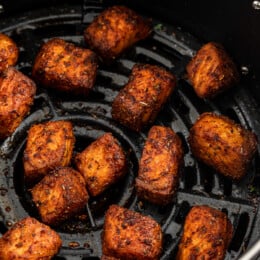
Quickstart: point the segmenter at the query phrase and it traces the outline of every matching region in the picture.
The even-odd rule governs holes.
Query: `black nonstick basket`
[[[174,259],[176,254],[185,218],[192,205],[209,205],[226,213],[233,224],[234,234],[225,259],[237,259],[247,251],[260,236],[260,210],[259,206],[260,188],[260,160],[259,156],[260,146],[258,146],[258,152],[246,177],[237,183],[218,174],[214,170],[195,160],[191,153],[187,140],[190,128],[202,112],[211,111],[225,115],[255,132],[260,141],[260,117],[257,93],[257,82],[254,87],[255,74],[250,73],[251,68],[235,60],[241,70],[241,80],[239,84],[211,101],[199,99],[186,79],[185,66],[202,44],[212,39],[204,36],[199,38],[170,19],[163,18],[158,9],[158,17],[155,10],[132,2],[130,6],[144,16],[152,19],[154,29],[152,35],[129,49],[111,65],[100,64],[94,88],[87,97],[73,96],[38,86],[34,104],[29,115],[25,118],[14,134],[0,143],[0,233],[4,233],[17,221],[29,215],[39,219],[38,215],[27,188],[24,183],[22,158],[28,130],[32,124],[52,120],[71,120],[76,138],[75,153],[82,151],[86,146],[105,132],[111,132],[119,141],[127,155],[128,171],[125,178],[98,197],[90,199],[84,213],[55,228],[62,238],[62,247],[55,259],[98,259],[102,256],[101,236],[105,212],[111,204],[117,204],[150,216],[161,224],[164,236],[163,252],[161,259]],[[156,206],[137,198],[134,186],[134,180],[138,170],[138,164],[149,127],[138,133],[131,131],[113,120],[111,116],[111,105],[118,92],[126,83],[134,63],[148,63],[162,66],[171,71],[178,79],[177,87],[153,124],[169,126],[182,138],[185,153],[184,164],[177,193],[172,204],[165,206]],[[3,3],[0,16],[0,31],[9,35],[18,45],[20,49],[19,61],[16,67],[30,77],[34,59],[42,43],[54,37],[58,37],[82,47],[87,47],[83,38],[83,31],[96,15],[115,2],[87,1],[64,2],[56,1],[45,1],[45,4],[32,3],[31,10],[25,10],[20,2],[12,7],[7,2]]]

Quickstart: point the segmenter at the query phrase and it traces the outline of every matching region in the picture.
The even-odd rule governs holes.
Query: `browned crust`
[[[0,135],[0,139],[3,139],[11,135],[20,124],[25,117],[29,112],[34,100],[34,96],[36,91],[36,86],[34,82],[29,78],[14,68],[10,67],[3,71],[0,75]]]
[[[17,62],[19,54],[19,50],[16,44],[11,38],[4,34],[0,33],[0,72],[11,66],[14,66]]]
[[[201,48],[193,58],[187,65],[187,71],[188,77],[197,95],[202,98],[212,98],[224,91],[233,86],[239,82],[239,74],[235,64],[230,57],[226,52],[221,44],[212,42],[209,42],[201,47]]]
[[[224,259],[228,246],[232,238],[233,228],[231,223],[227,217],[224,213],[216,209],[206,206],[194,206],[190,211],[187,216],[185,220],[184,229],[182,237],[180,242],[177,256],[176,260],[182,260],[205,259],[205,260],[214,259],[219,260]]]
[[[129,47],[134,44],[138,41],[146,38],[150,34],[151,30],[151,24],[146,20],[132,10],[124,6],[114,6],[107,9],[97,16],[91,24],[85,29],[84,34],[85,40],[89,46],[105,60],[111,60],[117,57]]]
[[[102,255],[101,260],[121,260],[119,258],[113,257]]]
[[[120,90],[120,91],[113,102],[112,107],[112,118],[124,125],[135,131],[140,131],[143,127],[152,123],[174,89],[176,85],[176,77],[163,68],[154,65],[144,64],[136,64],[133,68],[128,82],[124,88]]]
[[[40,182],[33,187],[31,191],[33,200],[38,210],[42,220],[45,224],[52,225],[57,225],[68,219],[76,214],[81,212],[84,208],[89,198],[85,186],[85,182],[83,178],[80,173],[71,168],[67,167],[62,167],[55,170],[49,174],[44,177]]]
[[[121,178],[122,178],[126,171],[126,159],[124,151],[115,137],[113,137],[112,133],[106,133],[93,142],[83,151],[75,157],[76,166],[80,173],[84,176],[89,193],[93,196],[96,196],[100,194],[110,186],[115,183]]]
[[[156,204],[167,204],[171,202],[177,189],[179,182],[179,176],[180,170],[183,160],[183,151],[181,139],[179,137],[171,128],[160,126],[153,126],[150,130],[143,151],[139,166],[138,176],[136,179],[136,187],[138,196]]]
[[[49,172],[57,167],[65,166],[69,165],[71,160],[75,141],[75,137],[73,131],[73,127],[72,123],[68,121],[61,120],[59,121],[51,121],[40,124],[32,125],[28,132],[27,142],[23,157],[24,171],[25,180],[28,184],[32,184],[38,181],[44,177]]]
[[[32,71],[32,75],[36,82],[46,87],[50,87],[59,90],[76,94],[80,94],[87,95],[94,85],[97,71],[97,61],[95,53],[90,50],[81,48],[73,44],[57,38],[54,38],[43,44],[35,60]]]
[[[23,219],[18,222],[8,231],[0,238],[0,260],[7,260],[13,259],[24,260],[33,259],[50,260],[56,254],[57,254],[62,244],[61,239],[57,233],[49,227],[39,222],[35,218],[28,217]]]
[[[192,153],[198,159],[210,166],[214,168],[220,173],[235,180],[241,179],[246,173],[257,150],[257,139],[255,134],[239,125],[225,116],[219,115],[212,113],[203,113],[192,127],[190,131],[189,141]]]
[[[121,259],[132,260],[154,260],[159,259],[162,249],[162,231],[160,225],[154,220],[147,216],[144,216],[139,213],[121,207],[116,205],[111,205],[107,211],[105,216],[105,220],[102,239],[102,247],[104,255]]]

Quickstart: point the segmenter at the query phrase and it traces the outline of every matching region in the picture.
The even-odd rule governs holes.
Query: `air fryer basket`
[[[153,217],[161,224],[164,234],[163,253],[161,259],[173,259],[176,253],[185,217],[192,205],[207,205],[220,209],[228,215],[234,227],[234,235],[225,259],[237,259],[259,236],[260,219],[259,200],[260,176],[259,172],[260,162],[258,153],[246,177],[241,182],[234,182],[218,174],[213,170],[196,161],[191,154],[187,140],[190,128],[200,114],[206,111],[212,111],[228,116],[248,129],[252,129],[260,138],[259,109],[257,103],[247,87],[248,75],[242,75],[240,84],[212,101],[202,100],[197,97],[185,77],[185,65],[203,43],[182,29],[153,18],[154,33],[147,39],[133,46],[111,65],[100,65],[95,86],[89,96],[85,98],[66,94],[38,87],[34,105],[30,112],[12,136],[0,143],[0,232],[4,233],[17,221],[29,215],[39,219],[27,188],[24,184],[22,158],[28,130],[31,125],[44,121],[64,119],[72,121],[76,138],[75,153],[80,151],[104,132],[111,132],[118,139],[127,154],[128,172],[125,178],[102,195],[89,201],[84,214],[66,222],[55,229],[61,236],[63,243],[60,252],[54,259],[99,259],[102,253],[101,242],[102,227],[104,220],[104,214],[110,204],[117,204]],[[111,117],[111,104],[118,92],[127,81],[132,67],[136,62],[162,65],[178,77],[178,86],[158,116],[154,124],[169,126],[182,138],[185,151],[185,164],[182,172],[178,191],[173,203],[167,206],[156,206],[137,198],[133,185],[138,169],[138,163],[149,127],[138,133],[133,132],[114,121]],[[86,1],[85,5],[58,5],[46,8],[36,9],[32,12],[20,13],[0,19],[0,30],[13,38],[20,48],[20,55],[17,68],[30,76],[33,61],[42,43],[53,37],[58,37],[75,43],[80,46],[87,47],[83,38],[83,30],[106,5],[98,1]],[[149,13],[141,12],[145,16],[150,17]]]

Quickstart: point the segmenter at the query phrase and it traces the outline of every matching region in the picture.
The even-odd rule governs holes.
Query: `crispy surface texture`
[[[74,146],[75,140],[72,123],[68,121],[64,121],[50,121],[45,123],[33,125],[29,130],[27,140],[26,147],[24,153],[23,159],[24,169],[24,173],[25,179],[27,183],[35,183],[41,179],[54,168],[64,166],[68,166],[71,160],[72,155]]]
[[[105,60],[110,60],[114,59],[120,55],[124,51],[132,45],[138,41],[146,38],[150,34],[151,30],[151,24],[146,20],[132,10],[124,6],[114,6],[107,9],[97,16],[91,24],[86,28],[84,32],[84,36],[85,40],[89,46]]]
[[[183,151],[181,139],[179,137],[171,128],[160,126],[153,126],[150,130],[143,150],[139,166],[139,171],[136,180],[136,187],[138,196],[156,204],[166,204],[172,201],[174,195],[178,186],[180,169],[183,161]]]
[[[111,205],[107,211],[105,216],[104,231],[103,229],[102,244],[103,254],[107,256],[128,260],[154,260],[159,259],[162,249],[162,231],[160,225],[154,220],[148,216],[144,216],[139,213],[121,207],[116,205]]]
[[[185,220],[184,229],[182,237],[179,245],[179,249],[177,255],[177,260],[185,260],[202,259],[207,260],[214,259],[219,260],[224,259],[228,246],[232,238],[233,228],[231,223],[227,217],[224,213],[216,209],[206,206],[194,206],[190,211],[187,216]]]
[[[135,131],[140,131],[142,127],[152,123],[155,119],[160,110],[171,94],[176,85],[176,77],[163,68],[154,65],[142,64],[136,64],[133,68],[128,82],[124,88],[120,90],[120,91],[113,102],[112,107],[112,117],[124,125]]]
[[[102,255],[101,260],[121,260],[118,258],[108,256]]]
[[[19,50],[16,44],[11,38],[4,34],[0,33],[0,72],[5,70],[6,68],[10,66],[14,66],[17,62],[19,54]]]
[[[84,176],[89,193],[93,196],[96,196],[100,194],[107,188],[112,184],[116,182],[124,175],[126,167],[126,159],[125,154],[122,148],[119,144],[116,138],[110,133],[106,133],[100,137],[89,145],[86,149],[76,156],[75,160],[77,168],[82,175]]]
[[[0,75],[0,135],[0,139],[3,139],[11,135],[20,124],[25,117],[29,112],[34,100],[34,96],[36,91],[36,86],[34,82],[29,78],[25,75],[14,68],[10,67],[3,71]]]
[[[214,168],[220,173],[232,179],[237,180],[241,179],[247,172],[249,166],[257,150],[257,139],[255,134],[250,131],[245,129],[228,118],[224,116],[217,115],[213,113],[203,113],[193,126],[190,131],[189,141],[192,153],[198,159],[210,166]]]
[[[48,226],[39,222],[35,218],[28,217],[23,219],[18,222],[8,231],[0,238],[0,260],[9,260],[13,259],[18,260],[50,260],[56,254],[57,254],[62,244],[61,239],[57,233]]]
[[[32,72],[32,75],[36,82],[46,87],[50,87],[62,91],[78,94],[82,94],[87,95],[94,85],[97,71],[97,62],[96,55],[90,50],[78,47],[61,39],[54,38],[43,44],[35,60]]]
[[[62,167],[54,170],[54,171],[47,175],[37,184],[31,189],[32,198],[38,210],[42,220],[45,224],[52,225],[57,225],[68,219],[76,214],[81,212],[84,208],[87,202],[89,197],[85,185],[85,181],[81,174],[75,170],[71,168],[67,167]]]
[[[201,48],[187,66],[187,71],[188,77],[197,95],[201,98],[212,98],[229,88],[238,83],[239,79],[239,74],[236,67],[234,63],[224,49],[222,45],[214,42],[209,42],[201,47]]]

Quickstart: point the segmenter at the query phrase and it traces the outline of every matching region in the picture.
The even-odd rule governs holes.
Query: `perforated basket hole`
[[[231,251],[232,250],[237,251],[240,249],[241,245],[244,241],[244,238],[248,228],[249,221],[249,217],[248,213],[245,212],[238,216],[238,221],[233,238],[231,243],[229,247]]]

